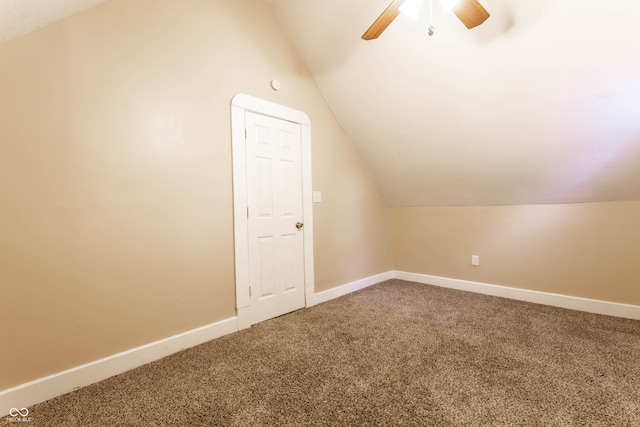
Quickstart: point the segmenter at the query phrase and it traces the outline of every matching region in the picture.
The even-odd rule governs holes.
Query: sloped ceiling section
[[[495,205],[640,200],[640,3],[636,0],[591,1],[577,0],[480,0],[492,17],[481,26],[469,31],[451,14],[443,15],[434,1],[435,36],[428,37],[426,29],[402,14],[376,41],[364,41],[359,38],[391,0],[270,0],[286,33],[298,49],[339,121],[358,148],[391,206]]]
[[[59,20],[76,13],[89,8],[106,0],[0,0],[0,41],[6,40]]]

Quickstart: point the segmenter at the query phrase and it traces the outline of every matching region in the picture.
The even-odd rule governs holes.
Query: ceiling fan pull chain
[[[430,14],[430,25],[428,28],[428,34],[429,36],[433,36],[435,33],[435,28],[433,24],[433,0],[429,0]]]

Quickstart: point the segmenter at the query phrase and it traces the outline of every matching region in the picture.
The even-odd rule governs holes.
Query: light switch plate
[[[313,194],[313,202],[316,203],[321,203],[322,201],[322,193],[319,191],[314,191]]]

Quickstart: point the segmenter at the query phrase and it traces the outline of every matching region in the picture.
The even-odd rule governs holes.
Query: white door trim
[[[251,324],[251,300],[249,292],[249,262],[248,239],[247,203],[245,112],[249,111],[299,124],[301,129],[303,221],[305,225],[304,252],[305,286],[305,306],[310,306],[313,300],[314,290],[313,220],[312,210],[311,159],[311,126],[309,117],[303,112],[242,93],[234,96],[231,104],[233,176],[234,227],[235,253],[236,303],[238,321],[240,329],[248,328]]]

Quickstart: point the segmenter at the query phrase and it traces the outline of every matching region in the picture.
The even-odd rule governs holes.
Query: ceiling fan
[[[483,23],[490,15],[477,0],[461,0],[456,2],[451,9],[461,22],[469,29],[473,28]],[[401,11],[402,5],[408,0],[393,0],[391,3],[373,23],[361,37],[365,40],[370,40],[378,38],[387,27],[391,24]]]

